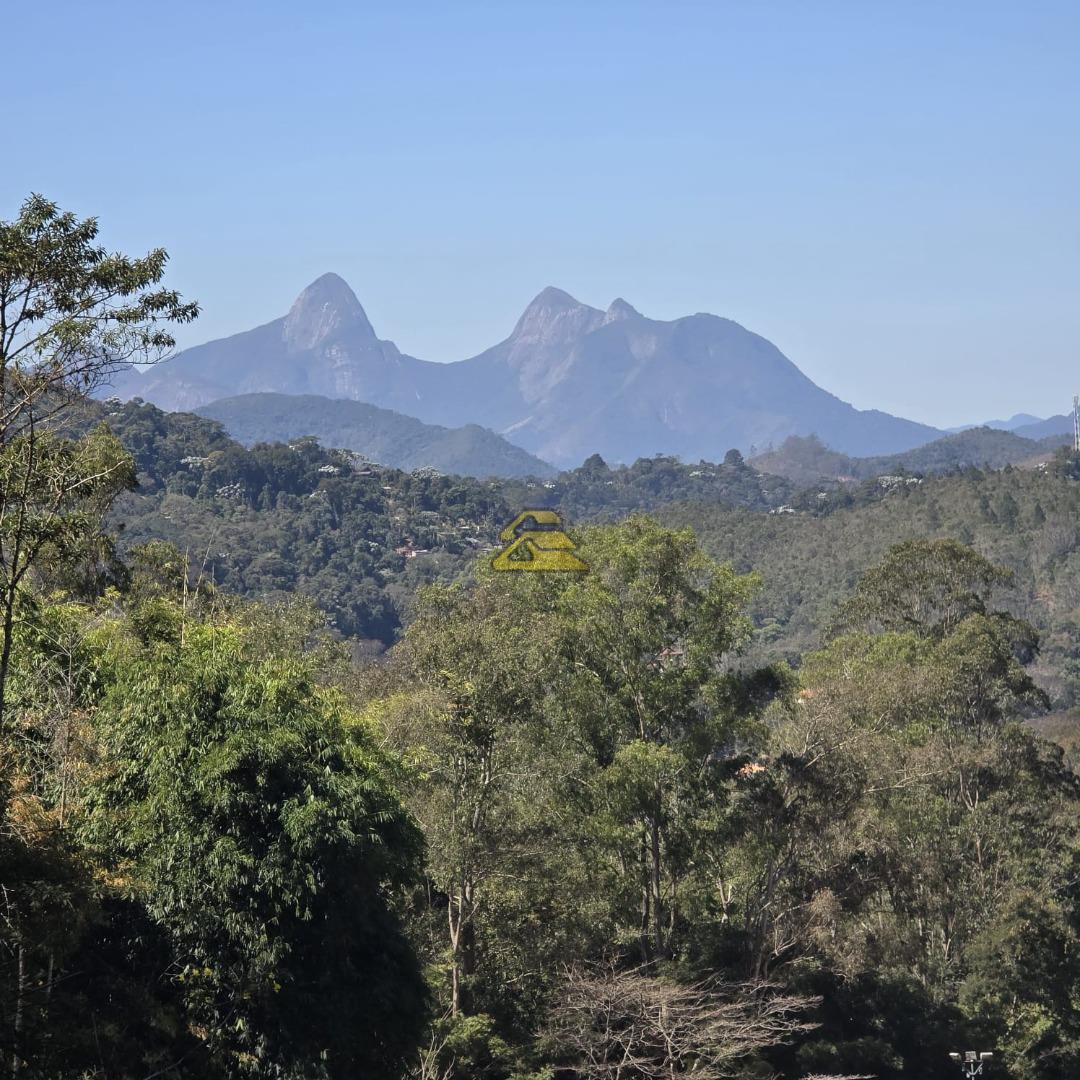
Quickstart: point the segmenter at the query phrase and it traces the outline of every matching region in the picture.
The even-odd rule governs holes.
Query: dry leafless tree
[[[784,1042],[812,1026],[804,1017],[815,1000],[782,992],[768,985],[726,984],[711,979],[690,984],[676,982],[643,968],[620,970],[614,963],[578,966],[567,970],[561,1000],[554,1010],[549,1034],[570,1068],[583,1077],[607,1080],[667,1080],[682,1076],[713,1080],[734,1076],[739,1064],[754,1053]]]

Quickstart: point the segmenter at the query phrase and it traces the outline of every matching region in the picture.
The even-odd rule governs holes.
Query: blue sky
[[[351,282],[380,335],[426,359],[460,360],[504,337],[531,296],[552,283],[599,307],[622,295],[645,314],[664,319],[703,310],[727,316],[768,337],[817,382],[848,401],[943,425],[1024,412],[1063,412],[1080,385],[1080,6],[1071,2],[805,2],[389,2],[41,3],[3,13],[8,149],[0,176],[0,217],[10,218],[31,189],[100,219],[107,244],[130,252],[162,244],[172,253],[170,281],[203,303],[204,316],[182,336],[184,345],[247,328],[283,313],[304,284],[329,269]]]

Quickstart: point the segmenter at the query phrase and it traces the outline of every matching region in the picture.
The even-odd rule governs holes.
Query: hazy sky
[[[0,172],[0,218],[10,218],[31,189],[102,221],[105,242],[127,252],[163,244],[173,256],[169,280],[205,306],[184,345],[238,331],[282,314],[298,291],[321,272],[334,269],[352,284],[380,336],[425,359],[458,360],[504,338],[530,297],[552,283],[599,307],[622,295],[645,314],[664,319],[704,310],[727,316],[768,337],[817,382],[848,401],[943,425],[1026,412],[1061,412],[1080,388],[1080,2],[911,0],[688,2],[297,2],[38,2],[3,10],[6,147]]]

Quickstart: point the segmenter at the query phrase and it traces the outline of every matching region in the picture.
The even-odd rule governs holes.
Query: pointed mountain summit
[[[792,429],[817,434],[837,447],[891,447],[887,453],[920,445],[940,435],[936,429],[876,412],[861,412],[815,385],[771,343],[729,319],[703,313],[665,322],[645,317],[620,297],[603,312],[556,288],[547,287],[528,305],[508,339],[479,355],[448,367],[445,379],[459,388],[470,416],[546,460],[561,465],[576,465],[597,451],[607,460],[628,462],[657,453],[677,454],[685,460],[721,460],[727,450],[779,443]],[[459,395],[442,391],[426,419],[458,424],[464,414],[451,411]]]
[[[626,301],[620,297],[615,299],[611,304],[605,314],[604,322],[609,323],[627,319],[640,318],[640,313],[631,305]]]
[[[284,321],[283,336],[287,348],[293,353],[315,348],[334,335],[348,329],[359,337],[376,340],[374,331],[361,304],[348,284],[338,274],[328,273],[321,276],[304,289],[295,301]]]
[[[521,319],[541,318],[547,316],[555,316],[561,313],[588,307],[565,291],[555,286],[547,286],[530,301],[522,315]]]
[[[550,286],[543,290],[529,303],[516,325],[508,340],[515,343],[539,344],[570,340],[590,331],[602,322],[603,313],[578,301],[563,290]]]
[[[224,397],[256,393],[316,394],[335,399],[387,402],[388,407],[401,409],[415,401],[416,370],[429,365],[401,354],[392,342],[379,340],[361,304],[349,285],[338,274],[326,273],[302,290],[286,315],[254,329],[188,349],[146,373],[132,373],[113,386],[123,396],[138,396],[167,409],[190,409]]]

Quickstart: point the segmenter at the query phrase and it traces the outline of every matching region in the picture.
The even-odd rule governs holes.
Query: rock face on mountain
[[[359,302],[342,279],[328,273],[306,288],[286,316],[253,330],[184,351],[146,375],[129,375],[115,387],[120,396],[139,396],[165,408],[191,408],[225,396],[259,392],[311,394],[366,402],[445,426],[479,423],[547,461],[572,466],[597,451],[610,461],[629,461],[658,453],[678,454],[687,460],[718,459],[730,448],[763,448],[793,435],[816,434],[834,449],[856,455],[895,453],[924,443],[942,434],[938,430],[877,411],[859,411],[815,385],[770,342],[729,320],[702,313],[667,322],[648,319],[620,298],[605,311],[586,306],[559,289],[547,288],[530,303],[506,340],[471,359],[449,364],[430,363],[402,354],[392,342],[378,339]]]

